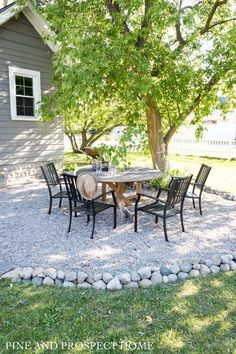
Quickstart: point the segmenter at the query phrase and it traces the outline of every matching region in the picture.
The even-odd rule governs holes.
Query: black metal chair
[[[76,217],[78,212],[82,212],[87,214],[87,222],[91,221],[90,220],[90,216],[92,216],[93,223],[92,227],[91,238],[92,240],[94,235],[96,215],[108,209],[109,208],[113,208],[113,228],[115,229],[117,225],[116,218],[117,220],[117,205],[115,197],[114,191],[110,191],[102,194],[91,200],[87,200],[82,197],[78,189],[76,183],[77,177],[69,174],[65,173],[63,175],[65,182],[69,199],[69,222],[68,233],[71,229],[72,215],[74,211]],[[111,204],[99,201],[101,197],[108,194],[112,194],[114,204]]]
[[[167,192],[167,196],[166,200],[160,199],[161,190],[158,192],[157,197],[153,197],[148,195],[137,193],[137,199],[135,205],[135,212],[134,231],[137,232],[138,211],[146,212],[155,216],[155,223],[159,222],[158,221],[158,217],[163,218],[163,224],[165,239],[168,243],[168,238],[166,226],[166,219],[180,213],[181,221],[182,231],[185,231],[184,227],[183,218],[183,210],[184,200],[190,183],[192,178],[192,175],[185,177],[173,177],[169,188],[165,189]],[[151,199],[155,202],[138,207],[140,199],[143,196]]]
[[[191,198],[193,203],[193,207],[195,208],[195,199],[198,199],[199,203],[200,216],[202,214],[201,199],[204,186],[210,172],[211,169],[212,168],[204,164],[202,164],[200,169],[196,178],[191,184],[193,186],[192,191],[188,191],[186,195],[186,198]],[[197,194],[196,192],[197,189]]]
[[[42,166],[41,165],[41,170],[46,181],[49,193],[49,199],[50,197],[49,204],[49,209],[48,214],[51,214],[52,204],[52,200],[55,199],[59,199],[59,207],[61,207],[63,198],[68,198],[68,196],[67,192],[63,190],[62,185],[62,181],[58,175],[54,163],[49,163]],[[54,188],[56,187],[57,188],[57,192],[55,194]],[[59,187],[59,192],[58,190]]]

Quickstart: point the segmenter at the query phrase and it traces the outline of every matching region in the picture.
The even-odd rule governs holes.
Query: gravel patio
[[[86,225],[86,215],[73,218],[71,234],[67,233],[68,222],[67,205],[67,200],[63,200],[63,207],[59,209],[55,200],[52,214],[48,216],[48,193],[44,183],[35,181],[30,183],[0,189],[0,226],[1,260],[10,264],[15,267],[20,266],[33,266],[52,267],[63,270],[82,270],[88,273],[108,271],[114,273],[136,269],[149,265],[157,266],[161,264],[170,264],[196,257],[209,259],[212,255],[236,252],[236,202],[224,199],[216,195],[204,193],[203,198],[203,216],[201,217],[198,210],[194,210],[190,200],[186,200],[184,216],[186,232],[182,234],[179,217],[170,218],[167,224],[170,243],[165,242],[161,220],[156,226],[152,217],[146,214],[140,215],[139,222],[139,231],[136,235],[133,230],[133,224],[125,220],[122,216],[118,214],[118,226],[116,230],[112,230],[112,209],[97,216],[94,240],[90,239],[91,224]]]

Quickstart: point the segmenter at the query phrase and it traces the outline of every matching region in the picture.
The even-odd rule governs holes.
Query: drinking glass
[[[96,160],[95,165],[96,170],[96,174],[101,174],[102,172],[102,161],[98,160]]]

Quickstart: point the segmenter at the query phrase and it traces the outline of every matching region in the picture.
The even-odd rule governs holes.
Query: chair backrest
[[[45,179],[49,187],[50,186],[55,186],[59,184],[60,184],[60,182],[58,174],[55,167],[54,163],[49,163],[42,166],[41,167],[42,172]]]
[[[202,164],[197,176],[195,180],[195,184],[197,184],[202,187],[204,186],[211,169],[212,168],[204,164]]]
[[[185,197],[192,178],[192,175],[185,177],[172,177],[172,179],[170,187],[168,192],[167,203],[171,207],[182,202],[183,201]]]
[[[65,183],[68,196],[71,201],[74,201],[83,202],[83,200],[77,188],[76,181],[77,177],[72,175],[70,175],[66,173],[63,174],[63,175]]]

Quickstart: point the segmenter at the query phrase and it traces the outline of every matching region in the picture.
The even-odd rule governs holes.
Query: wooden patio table
[[[118,172],[113,175],[107,172],[96,173],[95,171],[87,170],[90,173],[94,174],[96,178],[98,183],[102,183],[102,192],[104,193],[106,190],[106,184],[115,191],[117,199],[118,207],[124,216],[128,218],[132,219],[132,215],[131,211],[126,207],[132,204],[128,198],[123,195],[129,188],[131,183],[135,183],[136,187],[136,193],[142,193],[142,184],[143,182],[158,178],[163,176],[163,172],[157,169],[147,168],[134,167],[122,172]],[[69,174],[76,176],[86,171],[86,169],[82,169],[74,172],[69,172]]]
[[[150,168],[142,168],[138,167],[134,168],[129,169],[124,172],[119,172],[113,175],[106,172],[103,172],[99,174],[95,173],[96,178],[98,183],[102,183],[103,187],[102,186],[103,192],[106,191],[106,185],[107,185],[116,192],[118,207],[125,216],[130,218],[132,214],[126,206],[131,205],[130,200],[123,195],[128,189],[131,183],[135,183],[136,187],[136,193],[142,193],[142,183],[162,176],[163,172],[159,170]]]

